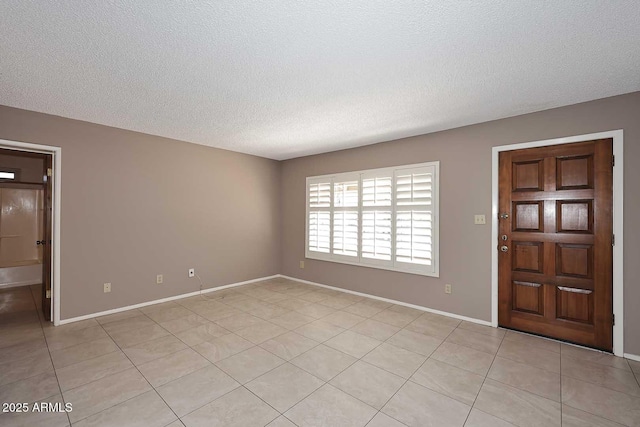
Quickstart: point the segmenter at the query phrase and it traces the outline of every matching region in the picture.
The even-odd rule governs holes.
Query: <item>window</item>
[[[433,276],[438,276],[438,198],[439,161],[414,165],[313,177],[307,178],[306,257],[310,258]]]

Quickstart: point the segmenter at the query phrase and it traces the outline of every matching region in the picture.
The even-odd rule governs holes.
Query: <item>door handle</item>
[[[503,252],[507,252],[508,250],[508,246],[504,245],[500,247],[500,251]]]

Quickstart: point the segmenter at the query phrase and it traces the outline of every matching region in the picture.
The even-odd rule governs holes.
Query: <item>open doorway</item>
[[[6,294],[15,294],[17,288],[24,288],[28,287],[41,309],[43,318],[50,322],[52,311],[52,221],[53,215],[52,154],[0,148],[0,288]],[[27,290],[20,289],[23,293]]]

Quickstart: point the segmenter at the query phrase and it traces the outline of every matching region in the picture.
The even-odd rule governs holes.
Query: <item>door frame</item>
[[[61,147],[0,139],[0,148],[15,150],[25,152],[32,152],[52,155],[52,166],[53,190],[52,199],[53,207],[52,234],[53,244],[51,249],[52,291],[52,314],[51,318],[55,326],[60,325],[61,288],[60,283],[61,236],[60,232],[61,224]]]
[[[492,294],[491,307],[492,314],[491,323],[494,328],[498,326],[498,224],[499,168],[499,152],[564,144],[600,139],[613,139],[613,154],[615,158],[615,166],[613,170],[613,232],[615,236],[615,244],[613,248],[613,312],[615,316],[615,323],[613,327],[613,351],[616,356],[624,357],[623,300],[623,179],[624,166],[623,153],[623,129],[566,137],[504,145],[492,147],[492,225],[491,252],[492,256],[491,283]]]

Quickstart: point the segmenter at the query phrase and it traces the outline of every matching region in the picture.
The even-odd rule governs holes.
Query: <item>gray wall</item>
[[[635,220],[640,210],[638,187],[640,183],[640,168],[634,163],[640,160],[640,92],[631,94],[405,139],[341,151],[283,161],[281,182],[282,206],[282,273],[294,277],[398,300],[488,321],[491,317],[491,249],[494,244],[491,240],[491,147],[501,145],[620,129],[624,129],[625,159],[625,207],[624,266],[625,330],[625,352],[640,355],[640,312],[635,308],[640,300],[640,262],[640,226]],[[440,278],[435,278],[307,259],[303,270],[299,268],[299,261],[305,259],[305,177],[324,174],[423,162],[440,160],[440,214]],[[474,214],[487,214],[487,224],[481,226],[473,224]],[[453,293],[448,295],[443,292],[445,283],[453,284]]]
[[[280,267],[280,187],[280,163],[271,160],[78,121],[0,106],[0,139],[37,143],[62,147],[61,250],[61,315],[63,319],[199,290],[199,280],[187,278],[187,268],[194,267],[208,287],[217,286],[277,274]],[[112,293],[103,293],[103,282],[112,282]],[[164,274],[164,284],[156,285],[156,274]]]

